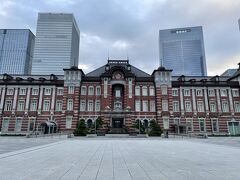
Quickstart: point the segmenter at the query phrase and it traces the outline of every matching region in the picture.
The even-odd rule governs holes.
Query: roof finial
[[[160,61],[160,67],[163,67],[163,62],[161,58]]]
[[[109,47],[108,49],[108,61],[109,59]]]
[[[129,60],[128,51],[127,52],[127,60]]]

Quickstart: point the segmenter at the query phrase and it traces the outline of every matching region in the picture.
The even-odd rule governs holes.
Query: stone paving
[[[240,147],[224,146],[210,143],[203,140],[189,139],[163,139],[159,138],[137,139],[117,139],[95,138],[91,139],[83,138],[74,138],[65,140],[8,153],[0,154],[0,179],[8,180],[10,179],[27,180],[48,179],[52,180],[57,179],[69,180],[73,179],[90,180],[159,180],[167,180],[171,179],[178,180],[196,180],[200,179],[219,180],[240,180]]]

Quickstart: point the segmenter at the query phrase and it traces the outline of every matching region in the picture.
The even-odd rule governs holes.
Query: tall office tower
[[[186,28],[182,28],[162,30],[159,31],[159,42],[160,60],[163,66],[169,69],[173,69],[173,75],[201,76],[206,76],[207,74],[206,61],[205,57],[204,44],[202,27],[188,27]]]
[[[238,21],[239,29],[240,31],[240,18]]]
[[[33,54],[34,45],[35,37],[34,35],[30,30],[26,29],[0,29],[0,74],[5,74],[3,73],[12,74],[30,74],[31,72],[31,66]]]
[[[69,68],[72,66],[78,66],[79,50],[79,30],[73,14],[59,13],[39,13],[38,16],[36,35],[36,40],[35,44],[33,60],[32,69],[32,74],[39,74],[43,75],[50,74],[62,75],[64,73],[63,68]]]

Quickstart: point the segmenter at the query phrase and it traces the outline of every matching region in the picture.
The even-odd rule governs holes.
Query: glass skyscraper
[[[9,74],[30,74],[31,72],[31,66],[33,54],[34,45],[35,37],[33,33],[30,30],[26,29],[0,29],[0,74],[8,73]]]
[[[79,30],[73,14],[53,13],[39,13],[38,16],[36,35],[36,40],[35,44],[33,60],[32,69],[32,74],[38,74],[45,75],[50,74],[63,75],[64,71],[62,70],[65,68],[69,68],[72,66],[78,66],[79,50]]]
[[[159,33],[159,43],[160,59],[161,63],[165,68],[173,70],[172,74],[177,76],[181,75],[192,76],[206,76],[207,74],[206,62],[205,55],[203,35],[202,27],[192,27],[172,29],[160,30]]]

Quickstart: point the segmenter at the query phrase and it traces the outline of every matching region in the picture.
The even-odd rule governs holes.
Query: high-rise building
[[[34,45],[35,37],[34,35],[30,30],[26,29],[0,29],[0,74],[5,74],[3,73],[12,74],[30,74],[31,72],[31,66],[33,54]]]
[[[205,55],[203,35],[202,27],[201,26],[197,27],[192,27],[172,29],[160,30],[159,35],[159,42],[160,60],[163,66],[169,69],[173,69],[173,75],[201,76],[206,76],[207,74],[206,62]]]
[[[72,66],[78,66],[79,50],[79,30],[73,14],[59,13],[39,13],[38,16],[36,35],[36,40],[35,44],[33,60],[32,69],[32,74],[39,74],[43,75],[46,74],[50,74],[63,75],[63,68],[69,68]]]

